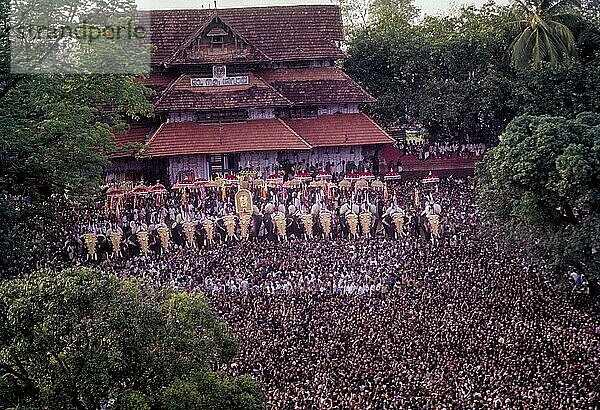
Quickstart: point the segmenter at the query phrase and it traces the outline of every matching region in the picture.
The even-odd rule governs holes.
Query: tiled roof
[[[319,104],[342,103],[368,103],[376,100],[372,97],[340,69],[335,67],[320,68],[282,69],[265,70],[258,74],[269,83],[280,93],[294,104]]]
[[[173,82],[178,78],[178,74],[168,73],[151,73],[145,77],[140,77],[136,78],[137,82],[155,91],[155,95],[151,96],[150,99],[154,103],[160,96],[169,86]]]
[[[265,120],[252,120],[238,123],[212,124],[204,124],[188,122],[174,123],[165,123],[157,130],[147,144],[149,148],[146,153],[151,156],[165,156],[239,152],[260,151],[295,150],[306,150],[312,148],[280,119],[267,119]]]
[[[146,141],[154,127],[136,127],[134,128],[130,128],[127,132],[119,133],[114,134],[116,149],[119,150],[125,147],[126,145],[134,143],[142,144]],[[114,158],[129,156],[134,154],[134,152],[119,152],[110,156]]]
[[[269,85],[255,75],[249,73],[249,85],[220,87],[191,87],[191,75],[181,75],[163,94],[155,104],[155,111],[188,110],[204,110],[235,109],[259,107],[276,107],[287,106],[291,103]]]
[[[138,77],[136,80],[137,82],[146,86],[154,90],[158,94],[166,89],[172,82],[178,78],[178,74],[164,73],[151,73],[145,77]]]
[[[218,16],[239,33],[251,44],[272,60],[277,61],[307,59],[338,59],[346,57],[336,43],[343,40],[343,33],[340,7],[332,5],[311,5],[309,6],[289,6],[222,9],[218,11]],[[157,47],[152,56],[152,64],[157,65],[169,60],[182,44],[210,19],[214,16],[215,10],[199,9],[181,9],[179,10],[157,10],[140,12],[139,20],[144,24],[150,19],[150,41]]]
[[[384,144],[393,143],[394,141],[391,137],[367,116],[361,112],[357,114],[344,114],[324,115],[319,117],[306,119],[296,119],[284,120],[287,124],[311,145],[315,147],[338,146],[350,146]]]

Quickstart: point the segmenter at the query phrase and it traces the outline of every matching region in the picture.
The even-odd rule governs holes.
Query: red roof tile
[[[150,134],[154,127],[137,127],[135,128],[130,128],[127,132],[119,133],[114,134],[116,149],[121,151],[126,145],[135,143],[140,144],[145,143]],[[130,156],[134,154],[134,152],[119,152],[110,156],[114,158],[121,157]]]
[[[219,9],[218,14],[228,25],[269,58],[275,61],[319,59],[340,59],[346,56],[340,49],[337,43],[343,40],[342,20],[339,6],[329,5],[312,5],[308,6],[292,6]],[[156,66],[170,59],[181,45],[187,40],[214,15],[214,10],[200,9],[181,9],[179,10],[157,10],[140,12],[139,19],[142,25],[150,25],[149,41],[156,46],[151,61]]]
[[[177,123],[165,123],[156,131],[147,145],[149,148],[146,153],[151,156],[165,156],[260,151],[295,150],[306,150],[312,148],[280,119],[268,119],[266,120],[252,120],[240,123],[212,124],[204,124],[187,122]]]
[[[208,110],[262,107],[278,107],[291,105],[289,101],[283,97],[269,85],[254,74],[249,74],[249,84],[240,86],[214,87],[191,87],[191,75],[183,75],[170,86],[158,100],[155,105],[155,111],[188,110]]]
[[[170,84],[178,78],[178,74],[168,73],[151,73],[145,77],[138,77],[136,80],[138,83],[150,88],[156,92],[156,99],[163,91],[167,89]]]
[[[366,115],[362,113],[355,114],[344,114],[324,115],[316,118],[304,119],[296,119],[284,120],[288,125],[310,144],[314,147],[339,146],[351,146],[381,144],[386,144],[395,142],[390,136]]]
[[[361,103],[374,102],[375,100],[355,82],[339,68],[333,67],[321,68],[283,69],[264,70],[258,74],[274,87],[280,93],[294,104],[320,104],[343,103]]]

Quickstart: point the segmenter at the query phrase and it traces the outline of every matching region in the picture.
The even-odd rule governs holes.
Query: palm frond
[[[514,40],[510,47],[511,53],[511,62],[515,67],[520,68],[524,68],[529,62],[531,58],[532,54],[533,35],[533,31],[528,27],[518,36]]]

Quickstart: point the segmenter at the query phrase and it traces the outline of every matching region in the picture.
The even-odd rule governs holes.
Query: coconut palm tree
[[[544,61],[548,61],[552,63],[557,63],[567,58],[577,55],[575,38],[570,28],[571,23],[578,18],[581,8],[581,0],[515,0],[514,11],[518,18],[516,22],[522,30],[512,43],[510,48],[512,64],[519,69],[531,64],[538,66]]]

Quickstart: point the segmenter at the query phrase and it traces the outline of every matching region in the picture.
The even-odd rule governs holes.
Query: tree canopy
[[[11,275],[26,269],[33,269],[37,261],[48,252],[53,240],[53,227],[60,227],[61,220],[60,210],[66,196],[77,200],[84,199],[98,188],[103,167],[109,163],[108,155],[115,150],[113,132],[125,129],[129,121],[153,115],[148,97],[152,91],[138,83],[135,78],[141,71],[124,72],[123,67],[110,67],[101,74],[92,74],[87,71],[96,63],[87,60],[106,60],[106,54],[112,54],[111,62],[117,59],[131,63],[126,67],[133,70],[144,56],[105,41],[70,43],[72,47],[80,45],[80,52],[71,54],[79,59],[72,63],[81,69],[80,73],[62,72],[52,64],[46,67],[47,71],[33,70],[44,66],[44,53],[31,53],[41,59],[28,61],[29,54],[19,48],[12,37],[15,21],[25,26],[50,23],[76,27],[84,16],[95,13],[132,12],[133,2],[117,0],[97,2],[76,1],[60,2],[46,0],[35,2],[21,2],[11,10],[9,0],[0,0],[0,256],[0,272]],[[48,48],[50,55],[64,53],[57,44],[38,44]],[[15,58],[20,59],[23,70],[14,70]]]
[[[131,409],[264,409],[263,397],[257,385],[245,377],[229,378],[222,372],[235,354],[236,344],[210,310],[202,294],[182,292],[170,289],[156,290],[141,282],[104,275],[90,269],[73,269],[57,273],[40,272],[21,279],[4,280],[0,285],[0,408],[102,409],[107,408],[116,410]]]
[[[577,38],[578,58],[527,65],[517,70],[511,62],[511,45],[519,33],[512,8],[489,3],[480,8],[467,7],[454,14],[443,16],[429,16],[413,21],[393,19],[374,20],[353,30],[348,41],[350,58],[345,64],[346,71],[377,99],[377,103],[367,106],[366,110],[385,126],[412,124],[423,126],[432,140],[459,140],[482,141],[494,144],[511,119],[524,114],[539,114],[572,116],[584,111],[598,112],[596,93],[600,87],[599,42],[595,42],[597,22],[586,13],[576,20],[573,33]]]
[[[500,144],[487,154],[477,170],[478,183],[482,206],[509,226],[511,231],[542,251],[547,259],[558,267],[573,266],[581,272],[598,276],[598,262],[596,255],[600,242],[600,114],[582,113],[575,118],[524,115],[514,119],[502,135]]]

